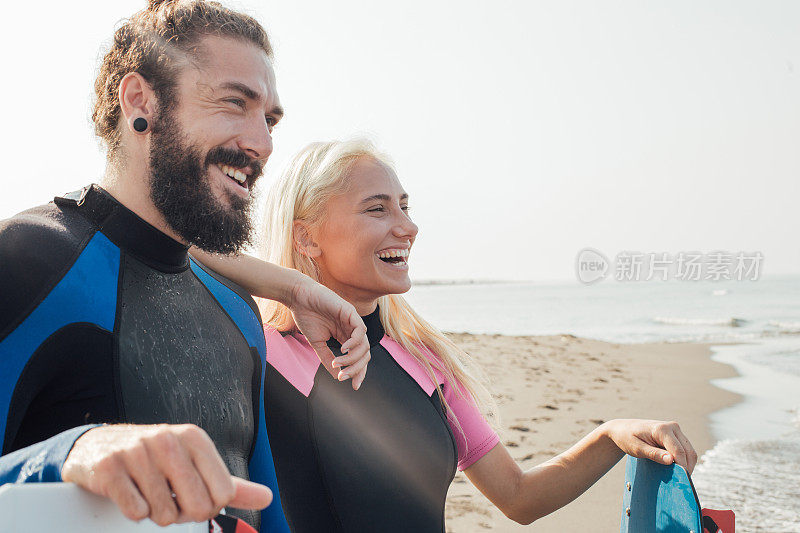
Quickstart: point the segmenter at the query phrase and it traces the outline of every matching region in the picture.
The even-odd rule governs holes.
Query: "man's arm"
[[[264,509],[271,503],[272,493],[267,487],[231,475],[209,436],[200,428],[191,424],[177,425],[111,425],[91,429],[78,438],[63,465],[62,474],[63,481],[75,483],[85,489],[114,501],[125,516],[133,520],[149,519],[161,526],[183,522],[202,522],[214,517],[226,506],[242,509]]]
[[[208,253],[193,246],[191,253],[197,260],[221,275],[233,281],[254,296],[278,301],[290,309],[297,326],[309,342],[330,374],[341,381],[352,378],[352,387],[357,390],[365,378],[368,362],[371,356],[364,323],[353,306],[331,290],[296,270],[279,266],[245,254],[229,256]],[[335,359],[326,343],[332,337],[341,343],[343,355]]]
[[[0,221],[0,407],[0,439],[4,451],[11,449],[21,420],[11,412],[12,408],[26,408],[27,404],[15,405],[13,393],[21,386],[27,388],[25,399],[38,393],[37,383],[19,383],[21,369],[27,368],[32,351],[21,349],[17,338],[30,338],[30,330],[17,331],[58,282],[80,253],[91,232],[90,225],[79,220],[72,221],[53,204],[31,209],[6,220]],[[0,457],[0,484],[11,482],[61,481],[60,470],[75,441],[84,433],[97,425],[82,425],[57,434],[51,438]]]
[[[7,483],[50,482],[62,482],[61,472],[63,465],[75,443],[85,432],[99,425],[85,425],[65,431],[45,441],[35,444],[0,457],[0,485]]]

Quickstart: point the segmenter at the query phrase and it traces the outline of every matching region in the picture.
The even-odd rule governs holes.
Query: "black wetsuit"
[[[96,185],[0,222],[0,436],[2,443],[0,482],[60,481],[60,469],[76,438],[99,423],[193,423],[207,431],[232,474],[270,485],[277,499],[263,513],[231,510],[262,531],[288,531],[280,506],[265,423],[261,389],[264,365],[264,339],[257,308],[248,294],[226,279],[207,270],[188,256],[187,247],[156,230]]]
[[[454,391],[437,375],[451,410],[447,416],[432,381],[409,352],[385,334],[377,310],[364,318],[372,355],[361,390],[353,391],[349,382],[337,382],[321,364],[303,336],[282,334],[270,328],[266,330],[268,359],[265,395],[269,417],[267,421],[285,514],[294,533],[338,532],[358,533],[379,532],[443,533],[444,529],[444,508],[448,488],[458,468],[467,468],[492,448],[499,440],[470,400]],[[328,343],[337,354],[339,344],[332,341]]]

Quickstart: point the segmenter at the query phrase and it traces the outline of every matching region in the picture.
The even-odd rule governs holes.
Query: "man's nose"
[[[273,148],[272,137],[268,126],[266,120],[262,118],[261,120],[253,120],[248,122],[248,128],[239,136],[238,143],[239,148],[255,159],[266,160],[272,152]]]

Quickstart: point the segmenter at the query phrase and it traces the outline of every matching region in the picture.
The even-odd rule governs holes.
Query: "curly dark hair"
[[[254,43],[272,59],[272,50],[266,30],[252,17],[232,10],[217,2],[202,0],[150,0],[147,8],[127,19],[116,31],[109,51],[105,54],[95,84],[95,99],[92,114],[96,134],[107,144],[109,158],[113,158],[119,148],[121,136],[119,126],[121,111],[118,96],[120,82],[127,73],[136,72],[143,76],[152,87],[161,106],[169,106],[174,102],[177,74],[187,58],[202,62],[202,50],[199,46],[202,37],[211,35],[237,38]]]

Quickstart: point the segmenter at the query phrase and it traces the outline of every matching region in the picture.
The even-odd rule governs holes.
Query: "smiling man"
[[[252,189],[272,151],[272,129],[283,116],[271,62],[272,52],[266,32],[253,18],[203,0],[151,1],[149,6],[124,23],[116,32],[96,82],[95,128],[108,147],[108,168],[100,186],[93,185],[0,222],[0,434],[0,482],[70,481],[115,501],[125,515],[136,520],[148,517],[158,524],[208,520],[223,508],[265,531],[289,531],[281,510],[264,417],[262,386],[265,364],[264,337],[257,309],[249,294],[188,256],[190,245],[212,253],[235,253],[251,240]],[[345,341],[351,352],[340,360],[340,367],[351,365],[354,389],[360,384],[369,357],[365,329],[352,306],[295,271],[274,267],[274,284],[258,296],[276,299],[293,308],[298,326],[315,339],[321,358],[331,354],[324,343],[332,336]]]

